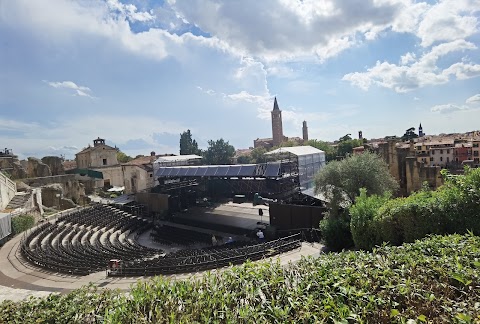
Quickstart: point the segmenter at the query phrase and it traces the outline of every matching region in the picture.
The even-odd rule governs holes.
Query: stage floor
[[[196,222],[208,223],[242,229],[252,231],[262,226],[257,223],[260,222],[268,224],[270,223],[269,210],[268,206],[262,205],[253,206],[253,203],[235,203],[229,202],[209,207],[196,207],[189,209],[186,211],[175,214],[174,218],[186,220],[190,220]],[[261,208],[263,212],[263,216],[259,216],[259,209]]]

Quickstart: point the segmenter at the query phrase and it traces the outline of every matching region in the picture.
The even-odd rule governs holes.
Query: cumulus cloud
[[[292,0],[272,0],[235,2],[231,1],[220,2],[213,0],[170,0],[169,2],[181,17],[194,24],[204,31],[225,41],[233,47],[246,52],[267,62],[282,60],[289,60],[315,56],[321,60],[325,60],[336,55],[355,44],[357,33],[363,34],[370,39],[374,39],[376,34],[390,25],[405,7],[405,1],[399,0],[385,1],[363,0],[336,1],[330,0],[319,1],[313,0],[300,1]]]
[[[400,93],[406,92],[429,85],[435,85],[447,83],[452,76],[458,79],[466,79],[480,76],[480,65],[467,62],[461,62],[455,63],[444,69],[439,68],[437,64],[439,60],[451,53],[460,51],[471,50],[478,48],[472,43],[462,40],[458,40],[447,43],[444,43],[436,46],[416,60],[412,54],[408,53],[402,57],[400,64],[396,64],[378,61],[374,67],[368,68],[366,72],[357,72],[346,74],[342,79],[364,90],[368,90],[370,86],[375,85],[391,89]]]
[[[480,94],[476,94],[476,95],[470,97],[465,100],[465,104],[452,104],[452,103],[433,106],[431,109],[431,112],[438,113],[442,113],[446,114],[461,111],[465,111],[476,110],[480,109]]]
[[[427,47],[437,42],[447,41],[451,41],[459,39],[464,39],[478,32],[477,27],[478,23],[478,19],[475,14],[480,10],[480,2],[477,0],[443,0],[432,6],[426,11],[418,27],[417,35],[421,40],[421,45]]]
[[[84,86],[80,86],[75,83],[72,81],[53,82],[49,82],[45,80],[43,81],[45,82],[52,87],[57,88],[69,89],[74,90],[73,96],[78,96],[87,97],[93,99],[96,98],[89,94],[92,90],[88,87]]]

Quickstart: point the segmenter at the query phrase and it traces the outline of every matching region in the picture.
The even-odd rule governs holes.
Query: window
[[[432,152],[432,155],[435,155],[435,150],[430,151]]]
[[[478,157],[479,155],[479,151],[473,151],[473,156]]]
[[[430,157],[430,161],[433,161],[435,159],[432,157]]]
[[[448,148],[446,153],[449,154],[450,154],[450,150]]]
[[[441,149],[440,152],[440,154],[443,154],[443,149]]]
[[[107,159],[103,159],[103,165],[107,165]]]
[[[479,147],[479,143],[473,143],[473,147],[478,148]]]
[[[449,157],[447,157],[447,163],[450,162]]]
[[[440,157],[440,161],[442,162],[443,161],[443,157]]]

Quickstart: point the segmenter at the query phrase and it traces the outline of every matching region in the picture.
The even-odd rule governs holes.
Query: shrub
[[[367,196],[367,191],[363,187],[360,191],[360,196],[356,198],[356,203],[349,208],[350,218],[351,216],[350,227],[353,240],[357,248],[369,250],[382,242],[378,233],[378,229],[375,228],[374,220],[377,216],[377,213],[380,207],[386,203],[390,197],[389,193],[382,196],[375,195]]]
[[[12,229],[12,234],[15,235],[33,227],[35,223],[35,219],[34,216],[30,215],[18,215],[20,216],[16,216],[12,217],[11,223]]]
[[[354,243],[352,238],[352,234],[350,230],[350,220],[346,212],[334,217],[332,216],[327,216],[322,220],[320,222],[320,228],[321,234],[326,246],[332,251],[339,251],[353,247]]]
[[[480,169],[465,169],[465,175],[459,176],[451,176],[443,172],[447,183],[435,191],[422,190],[406,198],[399,198],[387,201],[379,207],[375,218],[371,214],[363,217],[372,223],[364,229],[375,229],[375,244],[386,242],[396,245],[422,238],[429,234],[442,234],[465,233],[471,230],[475,235],[480,235]],[[374,204],[373,200],[361,200],[351,208],[354,214],[362,212],[366,203]],[[368,248],[363,244],[360,248]],[[355,220],[358,215],[352,216]],[[358,234],[356,230],[354,237]]]

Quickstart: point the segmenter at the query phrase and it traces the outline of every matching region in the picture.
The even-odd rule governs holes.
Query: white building
[[[298,163],[299,181],[301,190],[305,190],[309,189],[314,188],[314,178],[320,169],[324,167],[326,163],[325,152],[321,150],[315,148],[311,146],[296,146],[292,147],[282,147],[278,149],[265,153],[268,155],[273,155],[277,154],[286,155],[292,155],[296,157]]]

